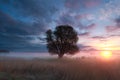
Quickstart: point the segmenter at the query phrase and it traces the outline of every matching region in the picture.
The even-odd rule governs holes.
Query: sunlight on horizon
[[[103,59],[108,59],[112,58],[113,54],[112,51],[101,51],[100,54]]]

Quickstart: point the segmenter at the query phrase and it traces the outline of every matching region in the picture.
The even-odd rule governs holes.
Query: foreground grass
[[[46,60],[36,59],[32,60],[18,59],[0,59],[0,80],[120,80],[120,60],[104,61],[98,59],[94,59],[88,58],[86,59],[52,59]]]

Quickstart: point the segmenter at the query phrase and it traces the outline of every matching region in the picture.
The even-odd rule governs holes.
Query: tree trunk
[[[60,54],[58,54],[58,58],[62,58],[64,54],[62,53]]]

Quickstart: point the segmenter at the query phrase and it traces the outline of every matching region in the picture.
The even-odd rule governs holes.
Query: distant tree
[[[59,25],[61,26],[57,26],[54,31],[50,30],[47,30],[46,34],[47,46],[49,53],[54,54],[58,54],[58,57],[61,58],[62,58],[64,54],[75,54],[79,49],[77,45],[76,44],[78,40],[77,32],[70,26],[68,25]]]

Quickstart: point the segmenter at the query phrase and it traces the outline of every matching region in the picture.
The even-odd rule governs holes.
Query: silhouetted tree
[[[67,25],[59,25],[61,26],[57,26],[54,31],[48,30],[46,33],[47,47],[49,52],[53,54],[58,54],[59,59],[60,58],[63,57],[64,54],[75,54],[79,49],[76,44],[78,40],[77,33],[71,26]]]

